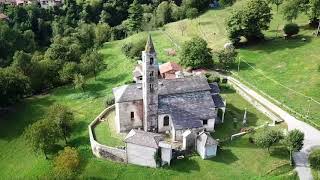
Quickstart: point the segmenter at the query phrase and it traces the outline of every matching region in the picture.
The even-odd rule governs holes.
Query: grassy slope
[[[15,107],[14,111],[1,119],[0,134],[0,179],[10,179],[15,178],[32,179],[49,175],[52,168],[52,162],[44,159],[42,154],[35,155],[30,149],[26,148],[22,134],[25,127],[31,123],[41,119],[49,106],[55,103],[60,103],[70,107],[75,112],[76,120],[76,128],[70,140],[71,145],[77,147],[83,158],[80,176],[84,178],[95,178],[114,179],[121,178],[130,179],[138,177],[141,179],[168,178],[179,179],[187,177],[202,178],[209,179],[213,178],[220,179],[231,179],[237,176],[241,179],[245,179],[264,175],[267,171],[286,161],[286,157],[282,156],[269,156],[265,151],[255,147],[248,143],[247,137],[240,139],[231,144],[227,144],[219,156],[211,160],[203,161],[197,156],[180,161],[174,162],[172,167],[168,169],[158,169],[158,170],[130,165],[120,164],[95,158],[91,152],[87,130],[87,126],[104,107],[104,98],[111,93],[112,87],[118,86],[131,79],[131,71],[134,66],[134,62],[124,57],[120,50],[121,45],[125,40],[106,44],[102,52],[108,65],[108,69],[100,73],[96,81],[92,78],[88,80],[85,94],[68,86],[62,87],[54,90],[47,95],[39,96],[27,99],[20,103]],[[264,123],[267,119],[259,113],[237,95],[231,94],[226,94],[230,105],[230,109],[234,109],[232,115],[240,120],[245,107],[249,108],[249,115],[252,119],[252,125]],[[161,50],[172,46],[161,33],[155,32],[153,36],[160,58],[165,60],[169,59],[176,60],[176,57],[167,57]],[[231,122],[226,121],[227,132],[222,128],[218,126],[217,136],[227,133],[231,133]],[[129,38],[129,40],[133,40],[137,38],[145,37],[145,33]],[[254,153],[255,158],[251,158]],[[286,176],[287,179],[292,176]]]
[[[320,64],[320,58],[319,54],[320,48],[320,38],[315,38],[312,34],[313,30],[308,29],[306,25],[308,22],[307,16],[301,15],[295,22],[301,26],[300,34],[296,39],[286,40],[279,38],[275,38],[278,24],[281,30],[285,23],[280,13],[273,11],[274,16],[269,30],[265,32],[268,41],[252,46],[240,49],[240,57],[258,70],[254,70],[243,62],[241,65],[241,70],[239,74],[242,78],[266,93],[295,110],[305,115],[307,114],[308,104],[306,98],[286,89],[270,80],[266,79],[261,73],[277,81],[286,86],[313,98],[320,102],[320,73],[317,68]],[[180,44],[194,36],[198,35],[206,39],[213,50],[217,50],[223,48],[224,43],[228,42],[226,37],[227,33],[225,29],[225,19],[229,16],[232,9],[240,8],[247,0],[240,0],[233,6],[225,9],[211,10],[194,20],[184,20],[180,22],[171,23],[166,26],[165,30],[176,42]],[[310,110],[310,114],[313,118],[313,122],[320,125],[320,105],[311,102]],[[179,26],[183,22],[186,26],[184,36],[182,36]],[[281,36],[283,32],[279,31],[278,35]],[[306,38],[305,42],[300,39]]]

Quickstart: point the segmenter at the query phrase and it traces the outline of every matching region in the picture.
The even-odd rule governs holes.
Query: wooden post
[[[320,31],[320,19],[318,23],[318,28],[316,34],[316,36],[318,36]]]

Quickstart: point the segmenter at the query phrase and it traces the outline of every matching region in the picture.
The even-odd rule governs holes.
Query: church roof
[[[214,83],[210,83],[209,85],[211,89],[212,90],[210,90],[212,94],[216,94],[220,93],[220,91],[219,86],[217,82],[212,82]]]
[[[152,39],[150,34],[149,34],[147,42],[145,47],[145,51],[150,54],[151,53],[155,53],[155,50]]]
[[[174,79],[163,79],[159,80],[158,91],[159,89],[159,99],[161,95],[176,94],[180,94],[192,92],[204,91],[208,91],[211,89],[210,88],[205,77],[201,76],[194,76],[190,77]],[[140,83],[136,83],[138,84],[133,84],[121,86],[113,89],[113,93],[115,97],[115,101],[116,103],[123,102],[127,102],[137,100],[141,100],[143,99],[142,92],[142,84]]]
[[[132,129],[125,138],[124,140],[126,143],[130,143],[143,146],[154,148],[158,148],[159,142],[163,140],[165,140],[164,139],[163,135],[155,133]]]
[[[192,92],[180,94],[167,95],[163,95],[159,97],[159,101],[158,112],[160,114],[170,114],[172,117],[173,124],[176,129],[195,128],[202,127],[202,120],[214,119],[216,115],[214,111],[215,105],[212,99],[209,91],[200,91],[196,92]]]
[[[137,100],[142,100],[142,85],[141,83],[137,83],[137,84],[124,85],[119,87],[113,88],[113,93],[115,98],[115,102],[127,102]]]
[[[169,79],[160,79],[158,89],[159,87],[159,95],[175,94],[186,93],[190,92],[203,91],[210,90],[210,88],[205,77],[203,76],[192,76],[190,77],[183,78]]]
[[[200,133],[198,137],[196,138],[201,141],[201,146],[205,146],[218,145],[218,141],[214,139],[213,138],[209,133],[204,132]]]
[[[225,107],[225,105],[222,98],[219,94],[215,94],[211,96],[213,97],[212,98],[214,102],[216,108],[217,107],[218,108]]]
[[[161,74],[164,73],[174,70],[172,71],[180,71],[182,70],[181,66],[174,62],[166,62],[168,63],[161,64],[159,67],[159,69]]]

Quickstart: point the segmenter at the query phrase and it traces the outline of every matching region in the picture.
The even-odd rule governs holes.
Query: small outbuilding
[[[163,135],[155,133],[147,132],[140,130],[138,130],[132,129],[128,134],[124,140],[126,144],[127,162],[131,164],[156,168],[159,164],[158,160],[161,160],[161,155],[159,151],[159,142],[163,140],[165,140],[164,139]]]
[[[197,145],[196,149],[198,153],[201,157],[203,159],[207,159],[216,156],[218,143],[215,139],[212,138],[210,134],[205,132],[201,132],[198,136],[196,140],[196,145]]]
[[[182,67],[176,63],[174,62],[166,62],[168,63],[161,64],[159,67],[160,74],[163,79],[175,79],[176,77],[176,72],[182,71]]]

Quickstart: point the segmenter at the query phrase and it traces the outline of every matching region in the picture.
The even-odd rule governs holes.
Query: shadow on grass
[[[257,43],[243,44],[240,47],[243,49],[255,51],[257,50],[259,51],[263,51],[267,53],[272,53],[277,51],[281,51],[285,49],[294,49],[303,46],[312,41],[312,36],[304,35],[298,35],[288,39],[280,38],[271,39],[262,41]]]
[[[15,139],[23,134],[25,128],[29,125],[38,120],[42,119],[43,115],[46,111],[46,109],[54,103],[54,101],[48,98],[41,96],[38,96],[26,99],[25,99],[13,107],[13,111],[1,117],[0,118],[0,139],[6,140],[10,140]]]
[[[289,153],[287,149],[285,148],[287,147],[281,146],[274,146],[270,148],[270,156],[271,156],[281,159],[288,159],[289,157]]]
[[[215,157],[208,159],[208,160],[220,163],[226,164],[230,164],[234,163],[234,162],[239,160],[239,158],[235,155],[233,153],[230,149],[219,149],[219,150],[216,157]]]
[[[247,110],[247,124],[246,126],[242,124],[244,113],[245,111],[236,107],[232,104],[227,104],[227,107],[225,116],[225,120],[223,124],[217,124],[215,128],[216,132],[212,135],[216,138],[221,139],[227,139],[231,137],[231,135],[235,134],[240,132],[241,128],[249,127],[253,127],[257,126],[258,118],[256,114],[251,112],[252,111]]]
[[[173,160],[171,164],[168,168],[169,169],[176,171],[187,173],[191,173],[193,171],[199,171],[200,169],[200,167],[197,161],[194,160],[189,158],[184,158],[186,159],[178,160]]]

